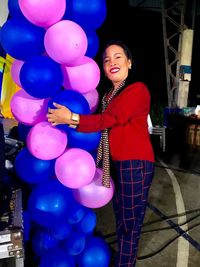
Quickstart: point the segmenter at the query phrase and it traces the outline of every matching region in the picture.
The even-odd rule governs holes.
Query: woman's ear
[[[131,69],[132,65],[132,63],[130,59],[129,58],[129,63],[128,68]]]

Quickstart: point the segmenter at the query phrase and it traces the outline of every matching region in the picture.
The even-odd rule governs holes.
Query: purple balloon
[[[97,109],[99,101],[99,94],[97,90],[95,89],[93,90],[92,90],[88,92],[83,94],[83,95],[86,99],[89,105],[91,113],[94,113]]]
[[[39,159],[48,160],[54,159],[60,156],[64,151],[67,145],[67,137],[66,133],[55,127],[51,126],[51,124],[47,122],[41,122],[32,127],[28,134],[27,139],[27,146],[32,155]]]
[[[44,0],[40,1],[30,0],[19,0],[19,5],[22,12],[27,19],[32,23],[36,25],[41,27],[45,27],[45,28],[50,26],[61,20],[65,12],[66,6],[66,0]]]
[[[83,94],[95,89],[97,86],[100,80],[100,70],[96,62],[92,59],[88,57],[84,56],[84,57],[80,59],[79,63],[76,64],[78,65],[72,66],[62,66],[62,68],[64,79],[63,86],[67,89],[71,89],[79,92]]]
[[[68,20],[61,20],[53,25],[47,29],[44,39],[44,43],[47,54],[55,61],[61,64],[66,65],[70,64],[74,61],[85,55],[87,48],[88,43],[87,41],[87,37],[83,29],[76,23],[72,21]]]
[[[46,121],[46,117],[47,107],[49,99],[46,98],[40,99],[34,97],[29,95],[25,90],[21,89],[22,90],[17,91],[13,96],[10,103],[12,113],[16,120],[26,125],[34,125],[42,121]]]
[[[19,60],[15,59],[12,64],[11,69],[11,75],[14,82],[20,87],[22,87],[20,80],[20,72],[21,68],[24,63],[24,61]]]
[[[58,179],[64,186],[71,188],[79,188],[88,184],[91,182],[94,176],[96,168],[94,159],[93,158],[90,153],[82,149],[78,148],[70,148],[65,151],[60,157],[56,159],[55,168],[55,172]]]
[[[91,183],[87,185],[77,189],[73,189],[73,194],[75,199],[81,204],[89,208],[99,208],[104,206],[112,199],[114,192],[114,183],[112,179],[111,180],[111,187],[107,188],[102,185],[102,177],[103,173],[102,169],[98,168],[96,168],[96,172],[94,177]]]

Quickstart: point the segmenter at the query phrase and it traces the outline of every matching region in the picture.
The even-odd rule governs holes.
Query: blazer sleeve
[[[80,120],[79,127],[76,129],[81,132],[97,132],[102,130],[106,128],[110,128],[114,126],[126,124],[127,122],[140,114],[148,114],[150,105],[150,97],[149,92],[145,84],[141,82],[137,82],[129,86],[118,96],[109,104],[107,110],[101,114],[87,115],[80,115]]]

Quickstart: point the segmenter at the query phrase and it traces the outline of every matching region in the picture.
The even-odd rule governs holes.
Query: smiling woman
[[[134,82],[131,79],[131,73],[132,57],[128,48],[123,42],[112,40],[106,46],[103,55],[103,67],[105,75],[111,84],[110,90],[104,94],[102,101],[102,113],[85,115],[74,113],[66,106],[54,103],[55,109],[49,108],[47,116],[49,122],[54,126],[61,124],[67,124],[71,127],[76,128],[76,131],[85,133],[102,131],[97,156],[97,166],[103,167],[102,184],[106,189],[111,188],[112,184],[111,174],[115,184],[115,190],[113,200],[113,206],[116,217],[116,224],[119,247],[116,262],[117,266],[125,265],[134,267],[136,263],[137,252],[141,229],[144,217],[149,190],[153,176],[154,170],[154,156],[148,130],[147,119],[150,107],[150,95],[147,86],[142,82]],[[76,195],[78,189],[74,189],[74,194]]]
[[[107,47],[103,56],[103,64],[104,72],[107,78],[112,81],[114,89],[114,90],[119,87],[120,83],[127,78],[128,74],[128,70],[131,69],[132,61],[131,57],[125,53],[124,52],[123,48],[117,45],[111,45]]]

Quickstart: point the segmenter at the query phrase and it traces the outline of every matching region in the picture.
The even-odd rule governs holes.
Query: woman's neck
[[[125,84],[125,80],[115,83],[113,83],[113,87],[112,87],[111,91],[118,89],[120,87]]]
[[[112,91],[113,90],[114,90],[118,88],[120,86],[121,82],[116,82],[118,83],[113,83]]]

